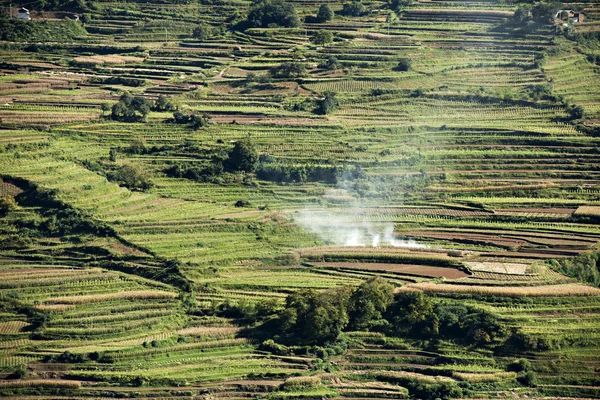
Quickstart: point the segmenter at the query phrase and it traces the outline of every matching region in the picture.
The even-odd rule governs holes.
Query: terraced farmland
[[[401,1],[381,2],[249,1],[196,2],[156,1],[14,4],[31,8],[32,21],[0,20],[0,254],[0,396],[17,399],[161,398],[372,399],[598,398],[600,277],[598,267],[600,181],[598,3],[525,4],[490,1]],[[297,14],[297,24],[282,17],[265,24],[255,13],[258,7],[272,5]],[[584,22],[571,23],[554,18],[556,7],[585,13]],[[360,298],[378,295],[379,303]]]

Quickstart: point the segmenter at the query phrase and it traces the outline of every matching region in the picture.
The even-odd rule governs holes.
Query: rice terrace
[[[535,0],[0,0],[0,397],[18,400],[189,399],[351,400],[368,399],[600,399],[600,0],[565,2]]]

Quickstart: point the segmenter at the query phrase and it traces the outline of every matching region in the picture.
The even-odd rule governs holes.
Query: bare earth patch
[[[362,270],[388,272],[411,275],[415,275],[429,277],[442,277],[448,279],[459,279],[469,276],[468,274],[457,269],[441,267],[418,265],[402,264],[380,263],[339,262],[318,262],[311,265],[337,268],[341,268]]]

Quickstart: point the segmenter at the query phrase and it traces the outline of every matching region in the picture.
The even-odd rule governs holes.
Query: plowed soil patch
[[[344,269],[352,269],[374,271],[389,272],[401,274],[413,275],[431,277],[443,277],[449,279],[459,279],[469,276],[468,274],[458,269],[441,267],[404,264],[378,263],[366,263],[344,262],[317,262],[312,265],[319,266]]]

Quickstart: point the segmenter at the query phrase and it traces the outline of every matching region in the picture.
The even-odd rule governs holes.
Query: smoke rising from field
[[[376,247],[385,246],[409,248],[427,248],[428,246],[418,243],[412,239],[405,240],[397,237],[394,233],[394,225],[390,223],[379,224],[365,221],[355,221],[352,217],[357,215],[344,215],[337,213],[327,211],[323,210],[304,211],[297,217],[297,221],[301,223],[304,227],[320,236],[325,242],[341,246],[366,247]],[[359,215],[363,215],[358,207],[352,209]]]

